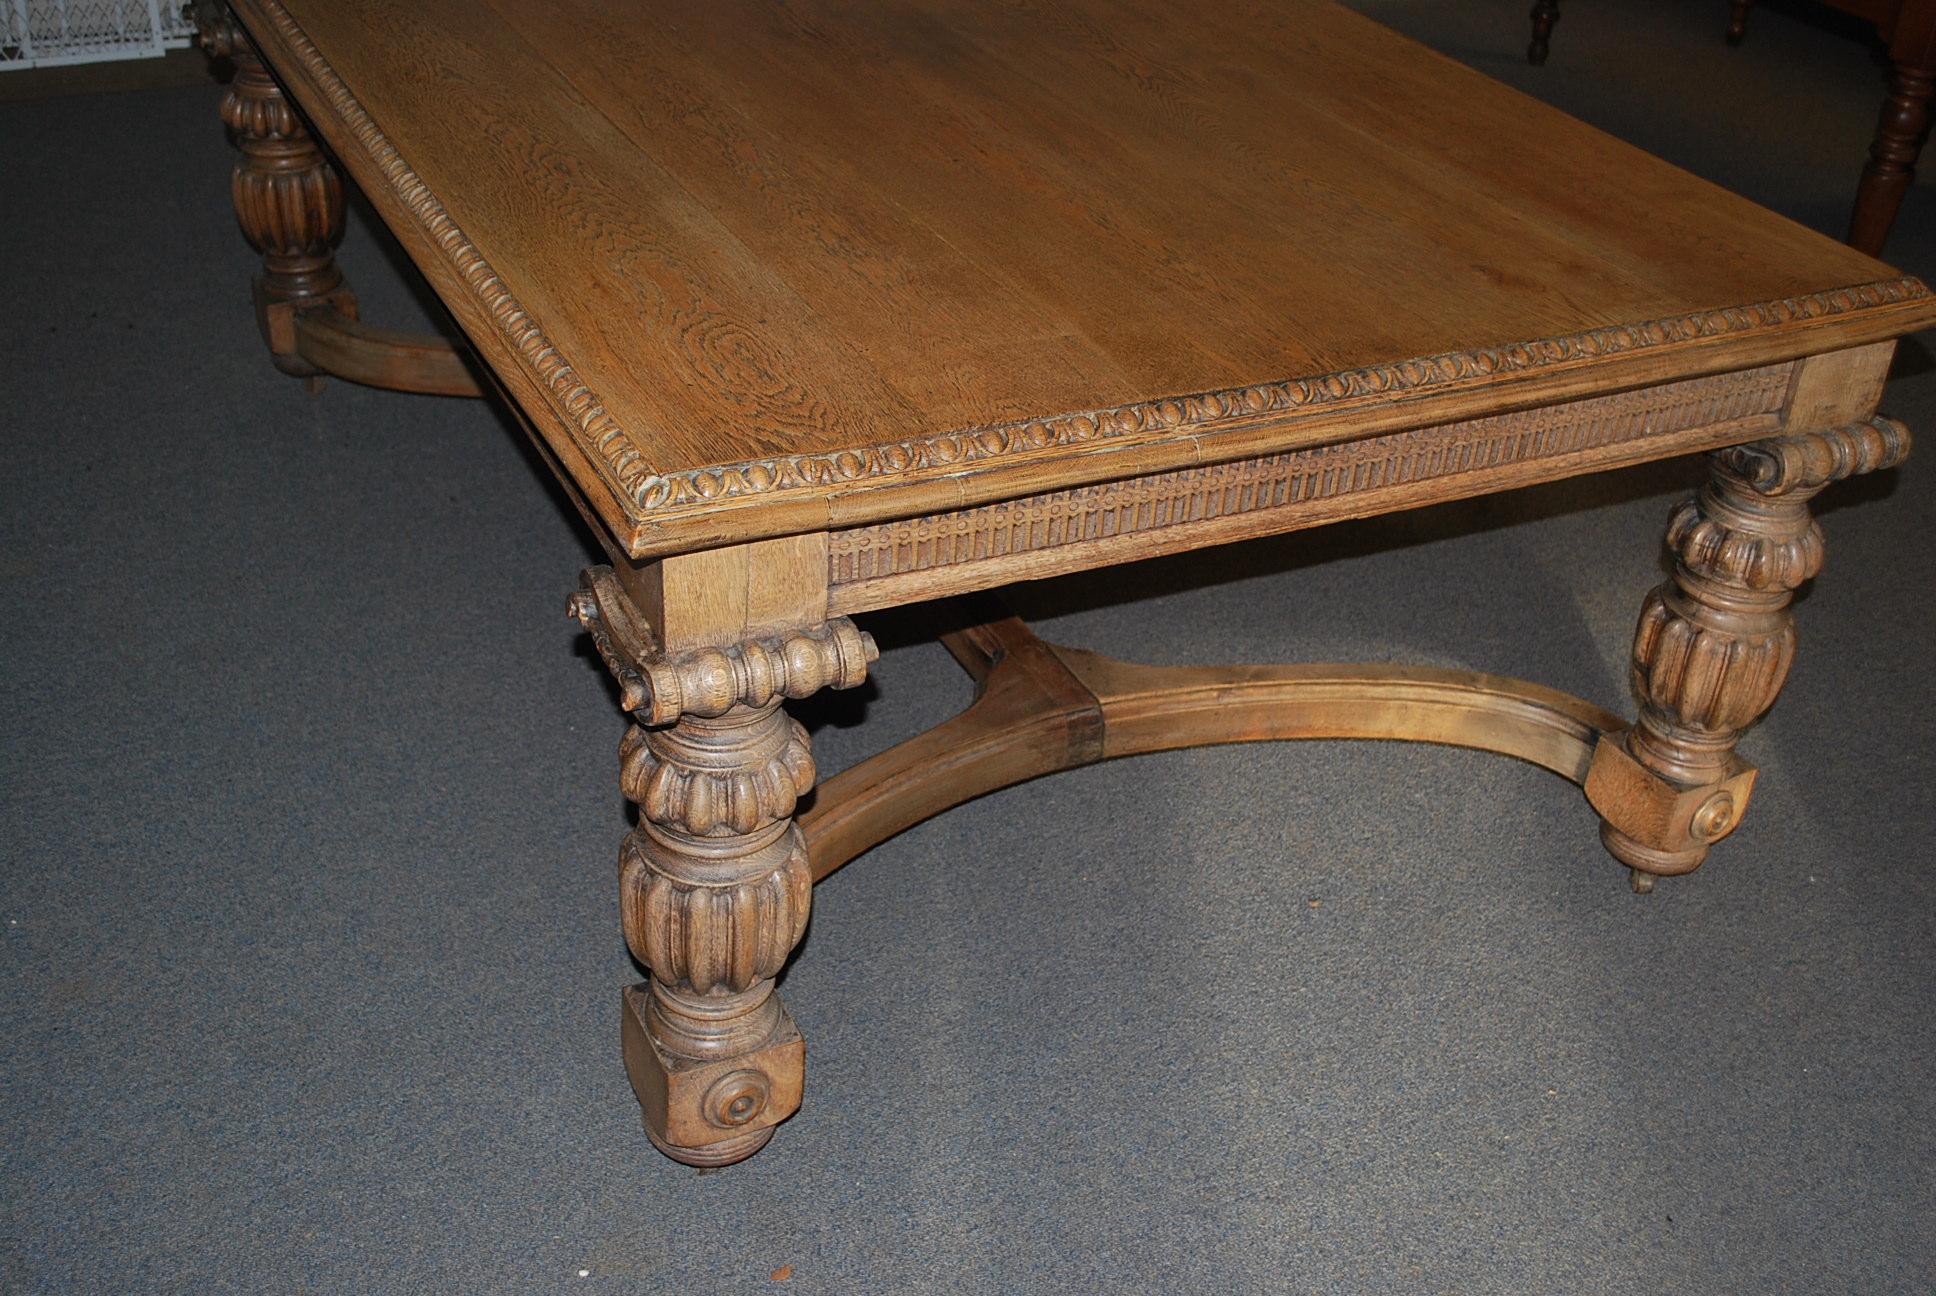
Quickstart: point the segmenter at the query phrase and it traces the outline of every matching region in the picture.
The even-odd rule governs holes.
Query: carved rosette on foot
[[[621,848],[621,915],[628,947],[653,975],[646,985],[625,990],[622,1020],[626,1065],[641,1103],[648,1135],[664,1153],[689,1165],[710,1166],[734,1163],[757,1151],[801,1102],[805,1043],[772,988],[774,980],[806,928],[812,887],[805,844],[793,817],[797,801],[813,787],[815,772],[806,732],[780,709],[782,700],[862,683],[875,645],[846,618],[768,638],[676,655],[659,652],[609,569],[587,571],[570,605],[620,683],[623,703],[636,720],[621,743],[621,786],[639,808],[639,824]]]
[[[1677,560],[1673,578],[1650,593],[1640,615],[1631,660],[1631,680],[1639,715],[1632,728],[1602,737],[1586,782],[1587,796],[1603,819],[1602,838],[1610,852],[1631,869],[1636,891],[1650,891],[1655,877],[1688,873],[1739,823],[1753,785],[1754,769],[1734,754],[1737,738],[1772,706],[1787,676],[1796,647],[1790,604],[1795,590],[1819,571],[1823,558],[1822,534],[1809,514],[1808,500],[1831,481],[1901,463],[1910,448],[1909,436],[1900,422],[1879,417],[1863,423],[1725,449],[1710,455],[1711,479],[1698,496],[1675,509],[1666,539]]]
[[[240,153],[231,180],[233,205],[241,228],[250,245],[262,255],[264,269],[254,283],[259,322],[277,367],[288,373],[311,378],[320,372],[298,355],[294,319],[300,311],[326,305],[353,319],[357,308],[333,254],[344,233],[345,205],[342,183],[227,5],[201,0],[192,7],[200,44],[212,57],[229,59],[235,70],[219,110]]]

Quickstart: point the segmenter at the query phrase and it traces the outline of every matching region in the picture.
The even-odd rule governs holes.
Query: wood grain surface
[[[1179,7],[1138,0],[658,0],[236,0],[266,58],[387,221],[621,547],[638,557],[900,517],[1362,436],[1370,407],[1420,426],[1881,341],[1936,321],[1936,300],[1917,282],[1596,131],[1324,0]]]

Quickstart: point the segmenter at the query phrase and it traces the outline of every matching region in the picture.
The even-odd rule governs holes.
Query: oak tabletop
[[[1919,282],[1530,99],[1326,0],[625,0],[235,0],[234,7],[305,112],[443,298],[491,370],[616,537],[638,555],[895,517],[1760,364],[1898,336],[1936,322],[1936,302]]]

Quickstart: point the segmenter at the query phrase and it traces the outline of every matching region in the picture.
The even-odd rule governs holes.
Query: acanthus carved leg
[[[1586,783],[1587,795],[1603,819],[1602,840],[1613,855],[1632,870],[1635,890],[1650,891],[1655,877],[1689,873],[1703,861],[1710,846],[1735,828],[1746,806],[1755,771],[1733,752],[1740,735],[1772,706],[1787,676],[1796,646],[1790,604],[1796,589],[1819,570],[1823,557],[1822,533],[1809,514],[1808,500],[1833,480],[1899,464],[1910,449],[1907,431],[1895,420],[1876,418],[1856,425],[1725,449],[1712,454],[1710,480],[1697,497],[1676,508],[1666,535],[1677,562],[1672,579],[1650,593],[1641,612],[1631,658],[1631,680],[1639,715],[1631,729],[1602,738]]]
[[[1536,0],[1531,11],[1532,33],[1527,55],[1529,62],[1535,65],[1543,65],[1548,57],[1551,32],[1560,15],[1558,0]]]
[[[793,816],[797,801],[813,787],[815,772],[806,732],[781,710],[782,699],[862,683],[874,644],[844,618],[783,635],[679,655],[658,653],[608,569],[589,571],[571,605],[621,684],[624,704],[636,719],[621,745],[621,786],[639,808],[639,824],[621,848],[621,915],[628,948],[652,974],[646,985],[625,990],[622,1018],[625,1059],[652,1142],[673,1159],[696,1166],[726,1165],[753,1155],[800,1105],[805,1043],[773,990],[774,979],[806,929],[812,886],[805,843]]]
[[[354,319],[357,308],[333,254],[344,233],[345,199],[341,181],[263,61],[253,42],[224,4],[203,2],[194,7],[200,43],[211,56],[229,59],[235,69],[221,105],[221,115],[240,151],[231,179],[233,205],[244,236],[264,261],[255,285],[258,317],[275,364],[286,373],[313,378],[321,372],[297,353],[296,318],[303,311],[327,305],[342,317]]]

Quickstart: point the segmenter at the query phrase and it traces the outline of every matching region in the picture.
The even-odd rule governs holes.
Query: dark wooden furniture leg
[[[1882,108],[1869,159],[1863,170],[1847,241],[1861,251],[1879,257],[1913,175],[1923,139],[1929,128],[1932,87],[1936,85],[1936,48],[1922,53],[1923,62],[1896,61],[1891,86]]]
[[[1864,166],[1846,242],[1871,256],[1880,256],[1903,198],[1913,179],[1915,165],[1931,123],[1930,102],[1936,87],[1936,0],[1908,0],[1894,19],[1892,46],[1893,72],[1890,89],[1882,107],[1868,162]],[[1535,0],[1531,13],[1532,36],[1527,59],[1536,66],[1547,61],[1551,31],[1559,16],[1559,0]],[[1726,38],[1730,46],[1742,43],[1754,0],[1731,0]]]
[[[1808,500],[1831,481],[1901,463],[1909,451],[1909,436],[1901,423],[1880,416],[1859,424],[1721,450],[1710,455],[1711,478],[1699,495],[1676,508],[1665,537],[1676,561],[1673,577],[1649,594],[1640,616],[1631,658],[1631,681],[1639,716],[1630,730],[1603,738],[1586,789],[1602,820],[1602,840],[1613,855],[1630,868],[1635,891],[1650,891],[1656,877],[1689,873],[1741,819],[1755,772],[1735,755],[1736,742],[1773,704],[1788,674],[1796,644],[1790,605],[1795,590],[1819,570],[1823,556],[1822,532],[1810,516]]]
[[[1745,39],[1746,25],[1754,0],[1731,0],[1729,20],[1726,33],[1727,44],[1738,45]]]
[[[1528,61],[1535,65],[1543,65],[1548,57],[1551,32],[1560,15],[1559,0],[1536,0],[1531,10],[1532,34],[1527,53]]]

